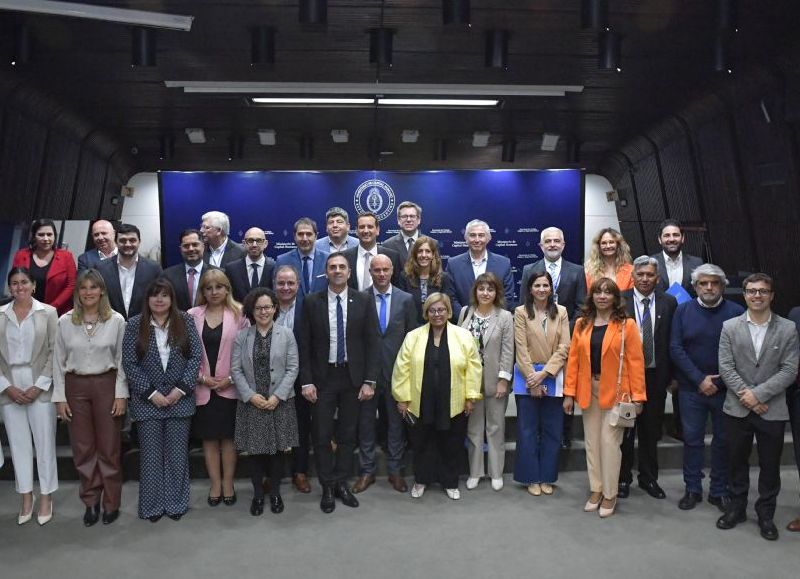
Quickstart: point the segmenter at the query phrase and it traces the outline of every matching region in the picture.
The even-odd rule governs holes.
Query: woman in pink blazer
[[[206,468],[210,479],[210,488],[207,501],[210,506],[216,506],[223,501],[228,507],[236,503],[234,476],[237,459],[237,453],[234,445],[235,421],[238,396],[230,374],[230,368],[233,344],[238,332],[250,325],[246,317],[242,315],[241,305],[233,299],[231,283],[222,270],[208,270],[201,276],[198,295],[198,305],[187,312],[194,320],[203,345],[203,353],[198,382],[195,392],[197,408],[193,423],[193,436],[202,440]]]

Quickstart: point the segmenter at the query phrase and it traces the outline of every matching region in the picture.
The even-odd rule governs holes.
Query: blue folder
[[[563,370],[555,377],[548,377],[543,380],[542,385],[546,387],[546,396],[560,397],[563,396]],[[526,378],[519,370],[515,363],[514,369],[513,390],[513,394],[518,395],[530,395],[530,391],[527,387]],[[544,368],[544,364],[533,364],[533,370],[538,372]]]

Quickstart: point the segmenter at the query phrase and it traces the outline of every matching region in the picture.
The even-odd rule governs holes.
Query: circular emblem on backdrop
[[[384,220],[392,214],[395,204],[395,195],[390,185],[384,181],[376,179],[370,179],[360,184],[357,188],[354,195],[354,206],[358,215],[368,211],[377,215],[379,221]]]

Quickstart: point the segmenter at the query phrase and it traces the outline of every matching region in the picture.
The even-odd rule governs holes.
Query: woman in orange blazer
[[[600,230],[592,240],[590,252],[585,261],[584,265],[587,288],[591,288],[593,281],[605,277],[614,280],[620,291],[625,291],[633,288],[633,280],[632,276],[633,268],[629,246],[620,232],[613,228],[608,227]]]
[[[70,251],[57,248],[57,236],[55,224],[51,219],[38,219],[31,224],[28,248],[21,249],[14,255],[12,267],[24,267],[29,271],[36,285],[34,298],[55,308],[60,316],[72,309],[74,291],[77,274],[75,261]]]
[[[214,269],[205,271],[200,279],[198,290],[198,306],[186,312],[193,318],[203,346],[203,353],[198,382],[195,391],[197,409],[193,422],[193,436],[202,440],[206,467],[211,485],[207,500],[209,506],[217,506],[222,501],[229,506],[235,504],[234,476],[237,459],[237,452],[234,444],[235,424],[238,395],[231,376],[231,364],[233,345],[239,331],[250,326],[249,321],[242,313],[241,305],[234,301],[230,282],[224,272]]]
[[[641,338],[635,320],[627,317],[618,286],[610,278],[599,278],[590,288],[581,317],[577,320],[571,342],[564,388],[564,412],[572,414],[575,400],[582,409],[587,466],[591,494],[584,508],[586,512],[598,511],[601,518],[609,517],[615,512],[621,457],[620,446],[625,429],[610,425],[611,411],[618,400],[618,376],[624,333],[624,347],[619,396],[626,394],[637,404],[637,413],[641,411],[641,404],[646,401],[644,362]]]

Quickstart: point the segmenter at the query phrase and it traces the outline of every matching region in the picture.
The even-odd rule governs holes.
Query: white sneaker
[[[491,486],[494,491],[501,491],[504,485],[504,479],[502,478],[496,478],[498,479],[493,478],[491,481]]]
[[[415,483],[412,487],[411,492],[411,498],[421,498],[425,491],[426,485],[419,484]]]
[[[460,492],[458,488],[447,488],[449,489],[445,489],[448,497],[453,500],[459,500],[460,498]]]
[[[466,486],[467,490],[471,490],[475,489],[478,485],[480,478],[478,477],[469,477],[466,481]]]

